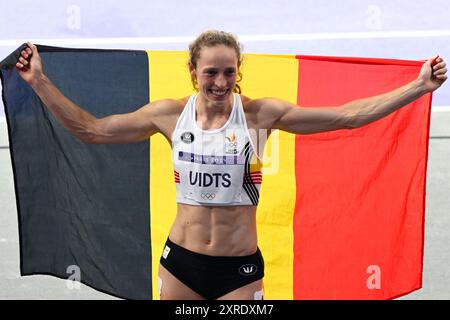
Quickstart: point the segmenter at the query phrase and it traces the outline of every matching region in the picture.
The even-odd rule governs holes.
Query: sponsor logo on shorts
[[[241,266],[239,269],[239,273],[242,275],[247,276],[254,275],[257,271],[257,266],[253,264],[248,264]]]

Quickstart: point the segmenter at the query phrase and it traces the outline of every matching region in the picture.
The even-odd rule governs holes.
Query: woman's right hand
[[[36,46],[30,42],[27,42],[28,47],[27,47],[21,51],[16,67],[19,74],[28,84],[32,84],[40,78],[43,74],[42,62],[40,57]]]

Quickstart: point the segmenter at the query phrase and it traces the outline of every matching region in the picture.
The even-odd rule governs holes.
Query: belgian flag
[[[298,136],[280,131],[272,133],[264,153],[263,178],[257,216],[259,245],[266,260],[265,299],[391,299],[421,288],[422,280],[426,175],[431,101],[431,94],[428,94],[382,119],[360,128]],[[0,63],[3,97],[7,119],[19,222],[21,275],[48,274],[67,279],[70,266],[79,266],[81,282],[115,296],[133,299],[157,299],[157,274],[159,258],[176,212],[175,191],[170,146],[160,133],[141,143],[117,145],[89,145],[78,140],[59,124],[28,85],[18,75],[14,66],[23,45]],[[165,98],[180,98],[193,93],[187,68],[188,52],[161,51],[74,49],[38,46],[46,74],[67,97],[97,117],[130,112],[149,102]],[[307,107],[336,106],[349,101],[390,91],[416,78],[423,62],[383,59],[246,54],[244,58],[242,87],[243,94],[252,98],[276,97]]]

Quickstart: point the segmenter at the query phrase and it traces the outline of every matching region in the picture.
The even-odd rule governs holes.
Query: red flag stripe
[[[424,209],[431,95],[426,95],[407,106],[378,121],[354,130],[340,130],[309,135],[297,136],[295,165],[297,198],[294,216],[294,299],[390,299],[420,288],[422,274]],[[311,57],[299,56],[298,104],[304,106],[337,106],[353,100],[383,93],[399,87],[416,78],[423,62],[357,58]]]

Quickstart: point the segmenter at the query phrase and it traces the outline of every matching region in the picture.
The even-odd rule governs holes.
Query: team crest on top
[[[234,132],[233,130],[232,132],[226,135],[225,140],[225,153],[228,154],[236,154],[238,153],[237,146],[237,137]]]
[[[181,140],[186,143],[192,143],[194,141],[194,137],[193,133],[189,132],[184,132],[181,136]]]

